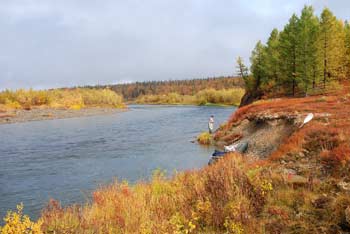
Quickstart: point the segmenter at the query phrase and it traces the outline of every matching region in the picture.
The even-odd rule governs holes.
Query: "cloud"
[[[254,0],[248,2],[225,0],[220,1],[208,0],[106,0],[102,1],[92,0],[1,0],[0,7],[0,89],[25,87],[44,88],[92,84],[100,84],[119,83],[123,81],[179,79],[220,75],[230,75],[234,73],[235,58],[240,55],[248,61],[251,50],[259,39],[266,40],[273,27],[282,28],[292,13],[299,12],[305,3],[314,5],[318,13],[325,6],[329,6],[339,18],[347,17],[350,1],[305,1],[298,0],[289,2],[273,0],[262,1]]]

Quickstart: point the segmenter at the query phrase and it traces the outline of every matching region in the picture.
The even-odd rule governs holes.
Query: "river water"
[[[40,211],[51,197],[61,201],[63,205],[86,202],[89,198],[91,191],[115,179],[122,180],[127,180],[131,183],[141,180],[147,180],[155,169],[165,170],[170,174],[174,171],[199,168],[207,164],[213,149],[201,146],[190,142],[201,132],[207,130],[207,120],[212,113],[215,117],[216,124],[225,122],[236,108],[230,107],[161,106],[135,106],[130,106],[130,111],[109,115],[21,123],[16,124],[0,125],[0,218],[4,217],[7,210],[13,209],[22,201],[25,207],[24,212],[34,219],[40,215]]]

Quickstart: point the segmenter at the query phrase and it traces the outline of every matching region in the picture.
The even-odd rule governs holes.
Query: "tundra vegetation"
[[[0,110],[17,109],[26,109],[28,110],[32,108],[53,108],[76,109],[80,109],[86,107],[111,107],[120,108],[125,107],[122,97],[111,90],[105,89],[63,89],[41,90],[36,90],[28,89],[30,90],[18,89],[20,90],[13,91],[7,90],[0,92]]]
[[[97,189],[92,195],[92,200],[83,205],[73,205],[63,208],[58,201],[51,200],[43,211],[41,217],[35,222],[17,218],[18,214],[8,213],[2,233],[14,233],[11,228],[28,223],[33,226],[26,229],[28,233],[179,233],[228,233],[232,234],[253,233],[260,234],[271,233],[350,233],[350,87],[346,77],[349,77],[345,49],[340,49],[342,37],[349,50],[348,40],[349,26],[336,19],[326,8],[320,18],[314,17],[312,7],[305,7],[299,18],[295,14],[282,32],[274,31],[273,35],[279,39],[269,40],[268,47],[259,43],[253,54],[252,65],[253,76],[250,76],[241,59],[241,72],[247,86],[247,91],[261,92],[265,95],[288,94],[297,96],[299,92],[305,94],[316,91],[320,83],[322,91],[333,82],[337,82],[336,88],[325,94],[299,98],[293,97],[262,100],[238,109],[230,118],[213,136],[213,140],[250,137],[232,135],[232,131],[244,121],[254,121],[260,125],[263,117],[270,118],[284,118],[289,121],[305,116],[311,112],[315,115],[314,119],[300,129],[297,120],[293,130],[270,155],[262,158],[257,155],[250,157],[233,153],[227,155],[213,165],[196,170],[177,173],[170,178],[160,171],[156,171],[151,181],[130,185],[126,182],[119,182]],[[308,55],[300,55],[300,41],[306,36],[304,45]],[[275,60],[268,61],[279,66],[270,65],[268,70],[266,53],[272,54]],[[309,59],[313,52],[317,51],[317,60]],[[328,50],[318,44],[314,47],[309,44],[317,43],[329,46]],[[317,38],[316,43],[309,38]],[[306,71],[300,64],[307,66]],[[38,225],[41,229],[36,232]],[[320,57],[321,62],[316,63]]]

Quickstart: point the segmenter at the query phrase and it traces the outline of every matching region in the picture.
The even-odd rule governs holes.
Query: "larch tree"
[[[321,70],[321,62],[318,50],[319,36],[319,22],[318,18],[314,15],[314,11],[312,6],[305,6],[302,11],[300,18],[298,22],[297,43],[296,51],[297,69],[296,75],[299,82],[300,87],[306,94],[310,87],[315,88],[316,84],[319,79]]]
[[[297,54],[298,32],[298,23],[299,19],[294,13],[288,23],[284,28],[284,29],[280,34],[279,49],[281,58],[282,58],[280,65],[281,79],[283,83],[282,84],[287,88],[291,87],[293,97],[296,93],[297,84],[299,83],[298,79],[297,70]]]
[[[345,58],[346,74],[348,79],[350,79],[350,25],[348,21],[347,22],[346,20],[344,29],[345,31],[345,45],[346,49],[345,56],[346,56]]]
[[[237,66],[236,65],[237,72],[236,70],[237,75],[241,77],[244,81],[247,88],[249,86],[248,75],[248,69],[244,63],[243,59],[239,56],[236,60]]]
[[[273,29],[267,42],[265,57],[266,55],[265,61],[265,65],[264,67],[266,76],[269,81],[269,85],[272,86],[281,82],[279,78],[280,78],[280,73],[279,66],[280,62],[279,41],[279,32],[277,29]]]
[[[329,9],[325,8],[321,14],[320,25],[320,55],[322,59],[323,83],[325,88],[328,80],[335,79],[339,79],[345,77],[345,32],[343,29],[343,23],[337,19]]]
[[[253,51],[250,59],[251,63],[251,67],[250,69],[253,76],[253,90],[259,90],[261,87],[261,85],[266,83],[267,79],[266,80],[265,67],[265,60],[264,62],[265,54],[265,46],[260,42],[262,41],[258,41]]]

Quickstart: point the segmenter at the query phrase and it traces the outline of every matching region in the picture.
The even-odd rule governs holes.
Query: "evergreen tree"
[[[265,46],[260,42],[262,41],[258,41],[253,51],[250,59],[251,63],[251,72],[253,75],[253,80],[252,84],[253,90],[257,90],[260,89],[261,85],[266,83],[267,80],[265,72],[265,66],[264,62],[265,54]]]
[[[345,77],[345,33],[342,22],[337,20],[337,19],[329,9],[325,8],[321,14],[320,27],[320,49],[322,61],[323,75],[323,83],[325,88],[326,82],[333,78],[339,79]]]
[[[298,22],[297,43],[296,59],[297,61],[297,79],[299,82],[299,86],[304,90],[305,94],[311,85],[314,89],[320,75],[321,67],[321,62],[319,58],[318,49],[319,27],[319,22],[318,18],[314,15],[314,11],[312,6],[305,6],[302,11],[300,18]]]
[[[297,73],[297,54],[298,32],[298,23],[299,19],[294,13],[288,23],[284,28],[280,35],[279,48],[281,58],[280,68],[282,85],[287,88],[291,87],[292,95],[294,96],[296,92],[297,84],[299,83],[297,79],[298,78]]]
[[[349,22],[345,22],[345,44],[346,50],[345,57],[346,55],[345,60],[346,70],[347,78],[350,79],[350,26]]]
[[[248,84],[248,69],[245,65],[243,59],[239,56],[236,61],[237,65],[236,67],[237,71],[236,71],[238,76],[239,76],[244,80],[246,87]]]
[[[266,50],[265,57],[266,55],[264,67],[266,75],[270,85],[274,85],[279,82],[280,74],[279,65],[280,61],[279,42],[279,33],[277,29],[273,29],[267,42]]]

